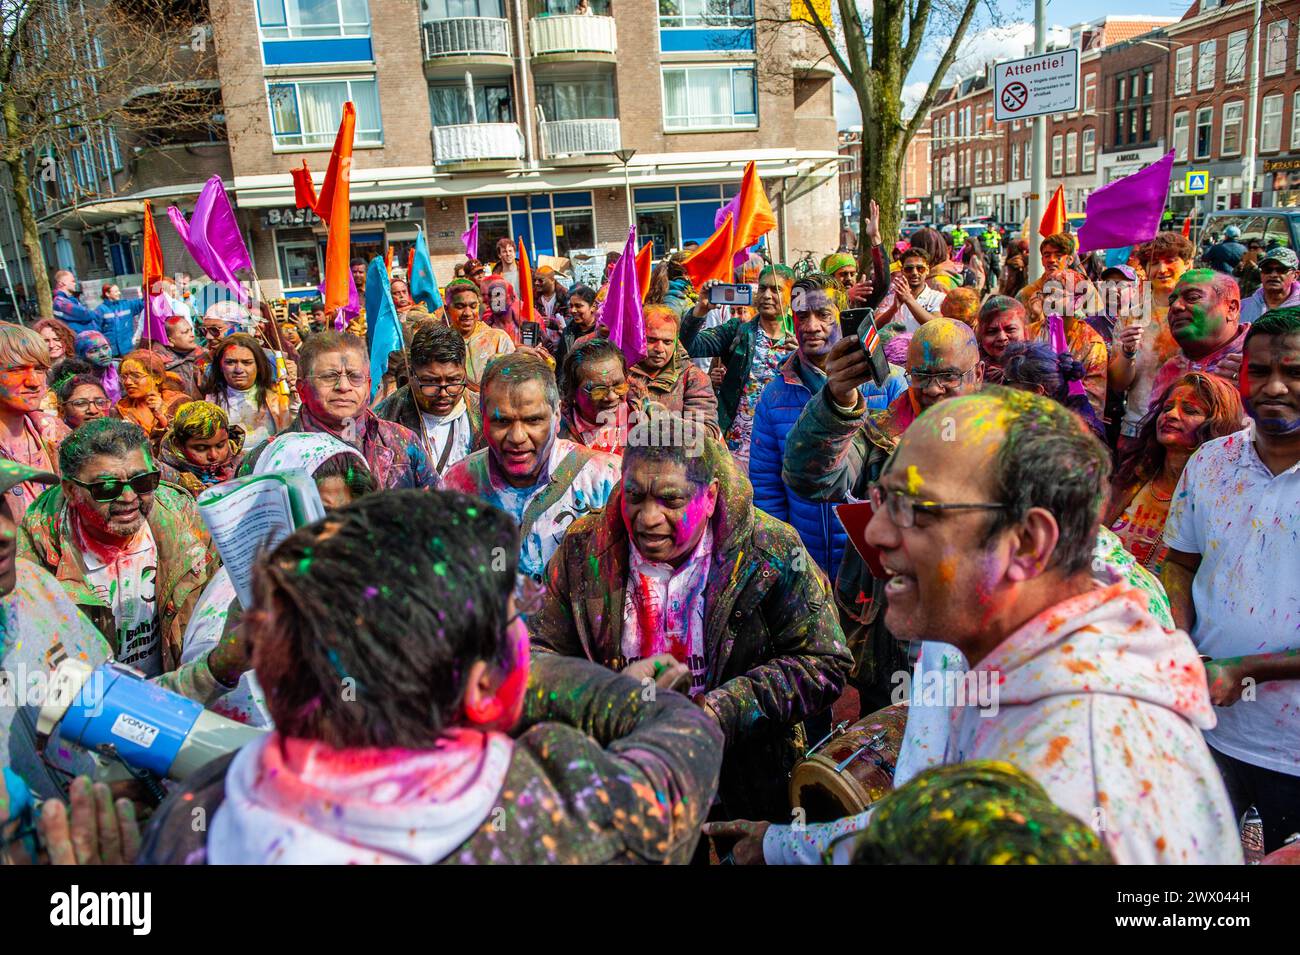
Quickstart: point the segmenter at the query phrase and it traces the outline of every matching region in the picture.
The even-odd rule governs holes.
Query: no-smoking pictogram
[[[1006,112],[1016,112],[1024,106],[1028,99],[1028,91],[1026,85],[1020,82],[1012,82],[1005,87],[1001,96],[1001,103]]]

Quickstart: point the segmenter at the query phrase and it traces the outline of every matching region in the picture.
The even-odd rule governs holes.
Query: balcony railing
[[[602,118],[544,122],[540,124],[542,149],[545,158],[550,159],[568,155],[582,155],[610,153],[621,148],[621,141],[619,120]]]
[[[531,47],[534,56],[559,53],[588,52],[614,53],[618,50],[614,17],[583,15],[560,15],[532,18],[529,24]]]
[[[510,31],[508,20],[495,18],[456,18],[424,23],[422,32],[425,58],[430,59],[451,56],[478,55],[494,55],[507,57],[511,55]]]
[[[524,153],[524,142],[520,127],[514,123],[480,123],[437,126],[433,128],[433,146],[435,163],[442,164],[481,160],[522,160]]]

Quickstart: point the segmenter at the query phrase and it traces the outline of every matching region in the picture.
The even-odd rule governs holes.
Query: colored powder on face
[[[711,517],[711,498],[709,490],[706,486],[696,494],[687,505],[676,529],[675,542],[678,547],[682,547],[689,543],[703,523]]]
[[[915,465],[909,465],[907,471],[907,494],[914,497],[918,495],[924,483],[923,479]]]
[[[447,573],[447,563],[440,561],[433,565],[433,569],[436,574],[441,577],[445,577]]]

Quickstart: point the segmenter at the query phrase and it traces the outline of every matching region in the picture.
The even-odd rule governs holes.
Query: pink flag
[[[609,329],[609,340],[621,349],[629,365],[634,365],[647,356],[646,340],[639,279],[636,270],[636,230],[633,226],[621,257],[617,260],[611,273],[607,295],[600,309],[599,321]]]
[[[175,206],[168,207],[168,216],[193,259],[213,281],[226,285],[242,302],[247,303],[250,297],[234,274],[237,269],[252,270],[252,263],[220,176],[215,174],[205,184],[197,199],[192,217],[187,221],[181,210]]]
[[[145,298],[144,319],[139,340],[147,346],[148,342],[156,342],[171,347],[165,327],[165,321],[174,314],[169,300],[165,294],[150,295],[147,289],[141,289]]]
[[[468,259],[478,259],[478,214],[476,213],[469,229],[461,235],[465,250]]]
[[[1051,314],[1048,318],[1048,328],[1051,347],[1059,354],[1068,354],[1070,350],[1064,328],[1064,321],[1059,314]],[[1071,380],[1068,386],[1068,393],[1072,396],[1079,396],[1087,394],[1081,381]]]

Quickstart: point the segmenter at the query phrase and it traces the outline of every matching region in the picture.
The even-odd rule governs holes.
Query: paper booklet
[[[252,580],[255,563],[261,554],[272,549],[294,530],[324,517],[325,511],[314,481],[305,470],[291,470],[237,478],[203,491],[197,499],[198,509],[230,577],[241,606],[246,609],[253,604]]]

